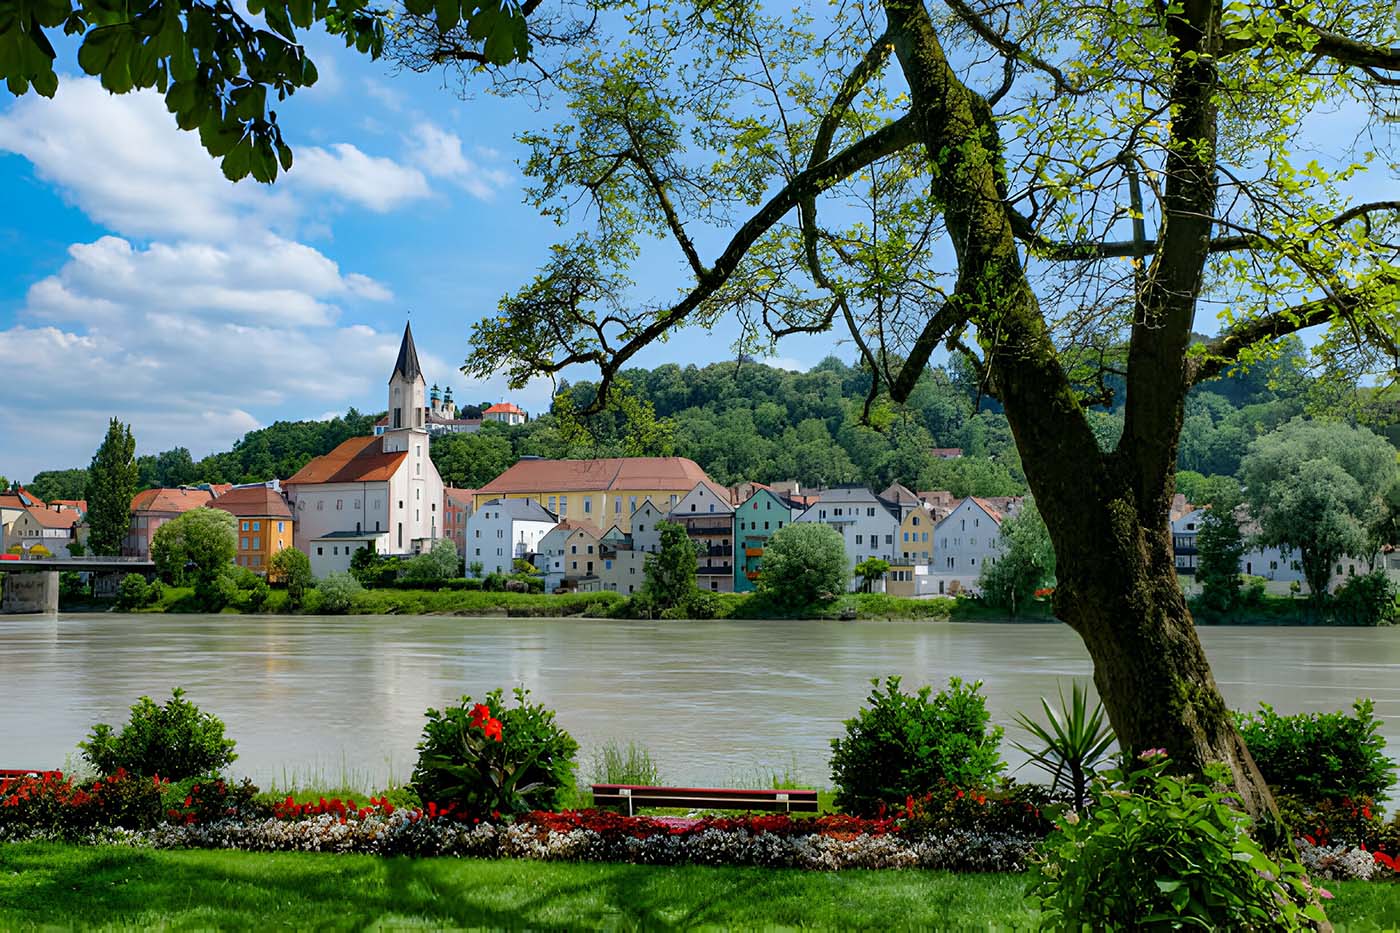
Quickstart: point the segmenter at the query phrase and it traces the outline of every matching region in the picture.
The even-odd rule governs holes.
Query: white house
[[[967,497],[935,526],[929,575],[938,587],[937,592],[943,594],[977,590],[978,580],[984,565],[995,561],[1001,552],[1000,526],[1004,515],[983,498]]]
[[[645,582],[645,560],[648,553],[621,546],[612,546],[605,540],[603,546],[601,561],[598,571],[599,585],[601,589],[628,595],[637,592]]]
[[[557,518],[532,499],[494,499],[480,505],[467,522],[467,563],[482,562],[485,573],[512,573],[514,559],[529,559],[537,555],[544,537],[558,524]]]
[[[631,533],[633,549],[642,552],[660,552],[660,533],[657,525],[666,519],[666,515],[648,497],[631,516]]]
[[[540,539],[534,563],[543,575],[545,592],[553,592],[569,583],[574,588],[587,589],[579,585],[579,578],[596,573],[588,564],[597,562],[601,544],[601,535],[597,528],[589,524],[573,520],[562,520]],[[580,566],[580,550],[584,555]]]
[[[11,523],[3,537],[3,547],[5,551],[17,546],[27,553],[36,546],[42,545],[53,558],[70,558],[69,544],[75,540],[75,526],[81,521],[81,515],[74,510],[49,507],[35,506],[21,512]]]
[[[1260,531],[1245,505],[1235,510],[1234,518],[1240,527],[1248,549],[1241,555],[1238,572],[1264,578],[1267,591],[1280,595],[1288,593],[1292,583],[1296,582],[1306,591],[1306,583],[1297,554],[1287,553],[1277,546],[1262,546],[1253,541]],[[1199,586],[1195,578],[1198,566],[1198,549],[1197,538],[1209,507],[1199,507],[1183,514],[1171,522],[1176,570],[1179,580],[1189,593]],[[1343,575],[1348,566],[1365,565],[1363,560],[1346,559]],[[1368,570],[1363,566],[1359,572],[1364,573]]]
[[[871,556],[893,562],[900,524],[899,505],[882,499],[866,487],[838,487],[822,492],[816,503],[808,507],[795,521],[828,524],[841,534],[847,558],[848,570],[853,574],[855,565]],[[856,585],[852,575],[851,584]]]
[[[430,435],[426,429],[425,384],[410,329],[407,325],[389,384],[389,424],[382,435],[352,438],[322,457],[315,458],[283,484],[295,517],[295,544],[310,557],[313,573],[318,579],[332,572],[347,570],[354,552],[363,546],[381,554],[406,555],[429,551],[436,540],[445,536],[442,520],[443,482],[429,454]]]
[[[482,412],[482,419],[486,421],[493,421],[512,426],[524,424],[528,418],[527,412],[512,403],[502,402],[490,406]]]

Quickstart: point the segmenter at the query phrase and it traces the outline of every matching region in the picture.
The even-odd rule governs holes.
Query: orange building
[[[293,544],[294,521],[292,513],[280,492],[265,486],[234,488],[211,502],[209,506],[232,513],[236,521],[237,546],[235,563],[265,576],[272,558],[276,553]]]

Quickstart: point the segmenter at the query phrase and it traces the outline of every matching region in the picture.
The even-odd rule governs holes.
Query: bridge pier
[[[52,615],[57,614],[59,606],[59,571],[41,571],[43,572],[4,573],[3,595],[0,599],[0,614],[40,613]]]

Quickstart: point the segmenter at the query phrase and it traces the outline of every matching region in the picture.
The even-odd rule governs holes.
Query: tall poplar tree
[[[112,418],[105,438],[93,457],[89,469],[86,496],[88,510],[86,519],[90,527],[89,547],[95,555],[119,556],[122,541],[129,529],[131,501],[137,490],[138,470],[135,459],[135,442],[130,427]]]

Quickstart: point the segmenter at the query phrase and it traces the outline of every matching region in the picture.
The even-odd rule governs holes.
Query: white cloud
[[[461,138],[427,121],[417,124],[407,141],[412,150],[411,159],[429,175],[446,180],[482,200],[491,200],[499,190],[510,183],[510,174],[500,169],[487,167],[463,155]]]
[[[765,365],[776,368],[798,372],[805,372],[810,368],[810,364],[805,363],[793,357],[774,356],[760,358],[759,362]]]
[[[403,166],[387,158],[370,156],[349,143],[337,143],[326,149],[316,147],[302,147],[297,150],[292,170],[286,174],[294,185],[330,191],[377,212],[392,210],[405,202],[428,196],[429,188],[423,173],[416,169]]]
[[[287,194],[249,181],[232,185],[200,145],[197,134],[178,131],[159,94],[149,91],[117,96],[108,94],[94,79],[65,77],[53,101],[28,94],[0,115],[0,149],[29,158],[40,177],[59,186],[67,198],[93,219],[119,233],[138,236],[224,237],[234,235],[251,221],[264,227],[287,221],[294,209]]]

